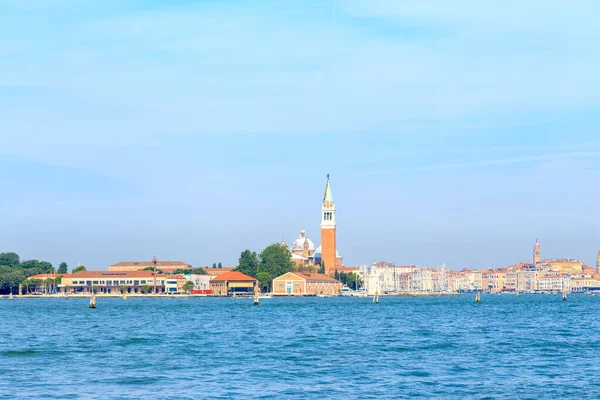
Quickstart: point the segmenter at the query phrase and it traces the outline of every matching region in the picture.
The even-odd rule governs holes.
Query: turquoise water
[[[0,319],[3,323],[0,338],[0,398],[299,398],[521,398],[600,398],[600,296],[570,295],[568,301],[562,302],[559,295],[483,295],[481,304],[474,303],[472,296],[416,298],[382,298],[379,305],[372,304],[370,299],[350,298],[279,298],[262,300],[260,307],[253,307],[249,299],[207,298],[153,299],[149,298],[109,299],[98,298],[98,308],[90,311],[87,299],[0,299]]]

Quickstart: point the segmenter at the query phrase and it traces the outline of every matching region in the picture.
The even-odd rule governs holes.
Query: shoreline
[[[216,298],[235,298],[232,296],[223,296],[204,294],[144,294],[127,294],[127,298],[185,298],[196,297],[201,298],[205,297]],[[15,300],[18,299],[51,299],[90,298],[90,294],[71,294],[67,296],[61,295],[37,295],[29,294],[27,295],[13,295]],[[443,297],[464,295],[464,293],[428,293],[418,294],[403,293],[399,294],[380,294],[379,297]],[[319,296],[311,295],[275,295],[265,293],[264,295],[268,295],[272,297],[287,298],[315,298]],[[96,298],[122,298],[123,294],[96,294]],[[366,296],[344,296],[338,295],[329,297],[370,298],[374,297],[372,295]],[[237,298],[252,298],[252,295],[244,296],[238,295]],[[9,295],[0,295],[0,299],[9,299]]]

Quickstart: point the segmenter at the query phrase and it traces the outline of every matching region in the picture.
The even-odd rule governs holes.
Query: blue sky
[[[0,178],[5,188],[1,201],[0,251],[17,251],[24,257],[102,268],[119,261],[158,258],[183,260],[195,265],[234,264],[244,248],[259,250],[284,236],[290,242],[303,227],[318,245],[320,203],[327,173],[331,174],[333,191],[338,207],[338,247],[348,266],[380,260],[433,266],[445,262],[452,268],[497,267],[530,259],[533,242],[539,237],[544,257],[572,257],[593,264],[600,245],[598,199],[600,195],[600,56],[598,52],[600,3],[593,1],[402,1],[364,0],[310,1],[247,1],[0,0]]]

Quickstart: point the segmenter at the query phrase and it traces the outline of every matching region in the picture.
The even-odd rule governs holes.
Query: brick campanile
[[[533,264],[534,266],[540,263],[541,261],[540,245],[537,239],[536,238],[536,242],[534,246],[533,255]]]
[[[600,252],[599,250],[596,262],[596,273],[600,274]]]
[[[335,275],[337,254],[336,249],[336,210],[330,186],[329,175],[327,175],[327,181],[323,200],[321,216],[321,262],[324,263],[325,273],[330,276]]]

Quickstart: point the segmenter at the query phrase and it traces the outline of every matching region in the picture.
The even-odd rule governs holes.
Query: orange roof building
[[[222,296],[225,296],[237,294],[243,294],[247,295],[253,293],[257,287],[258,281],[254,278],[237,271],[228,271],[217,276],[210,281],[211,288],[214,294]]]
[[[323,274],[313,274],[289,272],[274,279],[272,285],[272,292],[274,295],[303,296],[312,296],[321,295],[338,296],[342,288],[342,283],[327,275]]]

